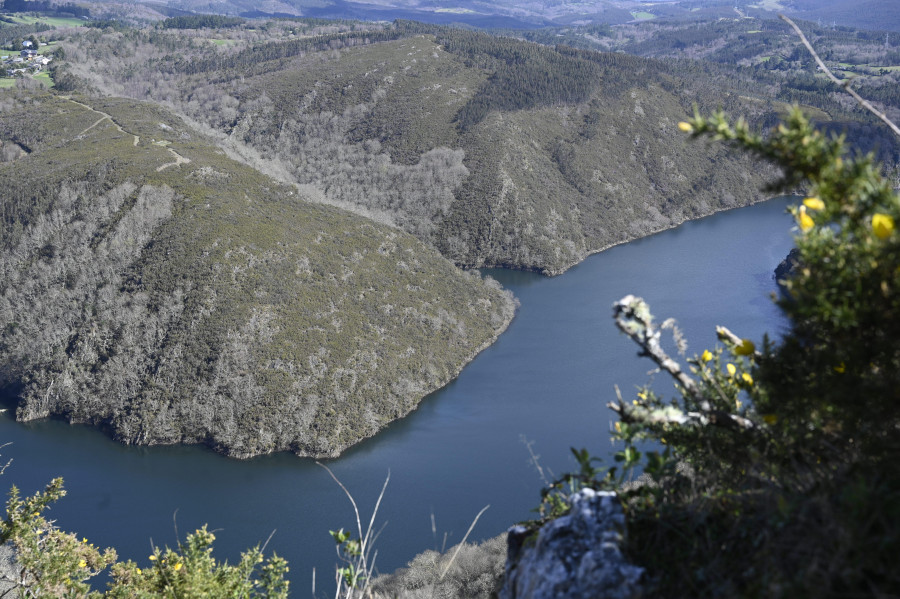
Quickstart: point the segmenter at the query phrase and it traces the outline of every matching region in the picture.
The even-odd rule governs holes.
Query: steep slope
[[[692,102],[704,102],[714,89],[728,97],[721,87],[702,84],[688,72],[682,80],[664,72],[662,63],[620,55],[566,51],[486,35],[444,30],[435,35],[417,35],[349,49],[323,61],[321,55],[303,55],[231,87],[238,111],[232,135],[287,164],[296,181],[319,189],[321,200],[386,218],[434,246],[458,264],[477,268],[486,264],[558,274],[594,251],[676,225],[683,220],[760,200],[763,171],[732,159],[726,150],[686,144],[676,133],[677,122],[684,119]],[[732,107],[750,115],[760,114],[760,104],[732,97]],[[723,188],[731,190],[725,197],[712,191]]]
[[[282,21],[251,31],[272,41],[246,44],[249,29],[199,30],[161,34],[157,31],[88,32],[65,41],[67,66],[84,87],[170,103],[187,116],[210,127],[238,149],[250,146],[259,156],[243,153],[251,163],[297,185],[313,198],[401,227],[466,268],[493,265],[557,274],[595,251],[719,210],[759,201],[766,172],[732,159],[724,149],[688,144],[676,134],[676,124],[690,113],[692,104],[746,114],[755,125],[773,117],[773,106],[760,97],[730,91],[725,76],[711,83],[705,70],[683,62],[673,74],[672,64],[631,56],[540,45],[510,38],[407,22],[359,26],[344,23],[334,33],[298,32],[296,21]],[[210,39],[235,41],[233,47],[205,43]],[[730,191],[726,196],[713,191],[721,185]]]
[[[307,203],[296,191],[232,160],[201,135],[159,107],[125,100],[8,93],[2,97],[1,139],[27,152],[0,166],[0,185],[4,190],[0,267],[0,384],[19,388],[18,418],[26,420],[54,415],[102,426],[124,443],[205,443],[235,458],[288,449],[302,455],[333,455],[413,409],[424,395],[448,382],[466,362],[496,337],[512,317],[513,301],[497,286],[461,271],[412,236],[334,208]]]

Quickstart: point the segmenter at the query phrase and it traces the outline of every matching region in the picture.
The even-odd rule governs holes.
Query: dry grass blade
[[[337,587],[335,597],[340,596],[342,587],[346,586],[344,596],[348,598],[352,597],[355,591],[365,594],[368,583],[374,574],[374,564],[378,553],[372,554],[372,550],[379,533],[374,532],[374,524],[376,516],[390,479],[390,471],[387,475],[377,499],[367,527],[363,532],[360,511],[356,502],[352,495],[346,487],[337,477],[330,468],[320,462],[315,462],[325,470],[344,492],[353,506],[359,540],[359,552],[354,559],[348,560],[356,574],[355,580],[363,581],[360,587],[344,583],[339,570],[336,574]]]
[[[462,547],[482,514],[491,506],[487,505],[481,509],[474,519],[462,540],[448,563],[441,574],[438,580],[442,580],[453,564]]]

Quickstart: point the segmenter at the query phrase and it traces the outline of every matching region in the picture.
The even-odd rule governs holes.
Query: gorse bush
[[[900,218],[900,201],[869,156],[848,156],[842,138],[823,135],[795,107],[786,121],[766,137],[753,133],[742,119],[733,124],[720,112],[708,118],[698,115],[678,127],[692,136],[724,141],[772,162],[783,170],[773,189],[806,189],[809,195],[793,207],[798,264],[783,282],[786,293],[778,302],[792,326],[780,341],[743,339],[722,326],[717,330],[722,344],[686,359],[686,368],[662,348],[661,334],[671,324],[656,325],[646,302],[628,295],[614,306],[616,325],[640,345],[642,352],[675,379],[678,397],[666,400],[649,385],[639,388],[636,398],[608,404],[620,415],[613,436],[626,444],[616,457],[624,470],[596,468],[587,452],[575,452],[582,470],[545,490],[544,511],[552,515],[567,509],[560,497],[567,484],[625,488],[631,557],[648,568],[654,596],[894,596],[900,589],[900,576],[894,560],[900,553],[900,409],[898,405],[900,366],[900,255],[895,224]],[[624,484],[637,468],[644,472],[638,484]],[[685,346],[675,328],[675,345],[684,357]]]
[[[156,547],[148,559],[150,566],[142,569],[134,561],[118,562],[116,553],[113,549],[99,550],[85,538],[79,539],[73,534],[58,529],[43,514],[50,504],[65,495],[61,478],[52,480],[44,491],[23,499],[14,486],[10,492],[6,518],[0,525],[0,541],[12,543],[16,553],[12,568],[0,574],[0,589],[4,596],[67,598],[109,598],[176,597],[183,599],[226,597],[237,599],[283,599],[287,597],[289,584],[284,578],[288,570],[287,563],[275,554],[266,559],[258,546],[243,553],[235,565],[216,561],[211,555],[214,536],[205,527],[187,536],[177,549],[163,549]],[[111,579],[106,592],[92,591],[88,582],[111,565]]]

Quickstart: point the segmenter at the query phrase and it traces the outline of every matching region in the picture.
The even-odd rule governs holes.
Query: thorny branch
[[[715,425],[746,430],[756,429],[757,425],[751,420],[725,411],[714,409],[709,399],[705,397],[694,379],[682,370],[680,364],[669,356],[662,347],[660,341],[661,331],[653,323],[653,319],[648,306],[644,300],[629,294],[614,304],[614,316],[617,327],[635,341],[641,349],[641,354],[650,358],[662,369],[670,374],[696,403],[700,411],[683,411],[673,405],[655,410],[641,404],[631,405],[627,404],[619,397],[617,402],[609,402],[608,407],[619,414],[623,421],[636,421],[659,424],[696,425]]]

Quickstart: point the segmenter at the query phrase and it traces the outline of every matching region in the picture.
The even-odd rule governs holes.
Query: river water
[[[604,405],[613,398],[616,383],[626,395],[647,379],[652,363],[636,356],[636,347],[614,327],[610,306],[628,292],[646,298],[659,320],[674,316],[690,341],[689,355],[715,345],[715,325],[724,324],[741,336],[760,340],[764,331],[776,335],[785,324],[769,296],[776,290],[771,272],[790,249],[792,218],[785,214],[786,199],[775,200],[711,217],[597,254],[555,279],[513,271],[489,271],[518,297],[522,304],[507,332],[465,368],[457,380],[425,399],[416,412],[327,464],[353,493],[366,519],[387,475],[391,478],[376,522],[385,526],[377,544],[377,568],[387,572],[405,564],[419,551],[459,542],[480,508],[490,505],[473,530],[474,540],[495,536],[517,521],[531,517],[543,483],[531,460],[527,442],[547,476],[576,468],[568,448],[587,447],[596,455],[609,456],[611,412]],[[34,493],[54,476],[64,476],[69,495],[53,506],[50,514],[60,526],[146,566],[151,544],[175,546],[178,539],[205,523],[217,533],[216,556],[233,561],[242,549],[264,542],[275,531],[267,547],[290,560],[294,597],[308,597],[314,567],[319,597],[333,594],[334,544],[327,531],[355,526],[352,506],[325,470],[310,460],[288,455],[268,456],[247,461],[232,461],[199,447],[124,448],[96,430],[55,421],[20,424],[0,415],[0,440],[11,443],[2,449],[2,460],[13,459],[0,483]],[[658,377],[659,389],[670,390],[672,385]]]

